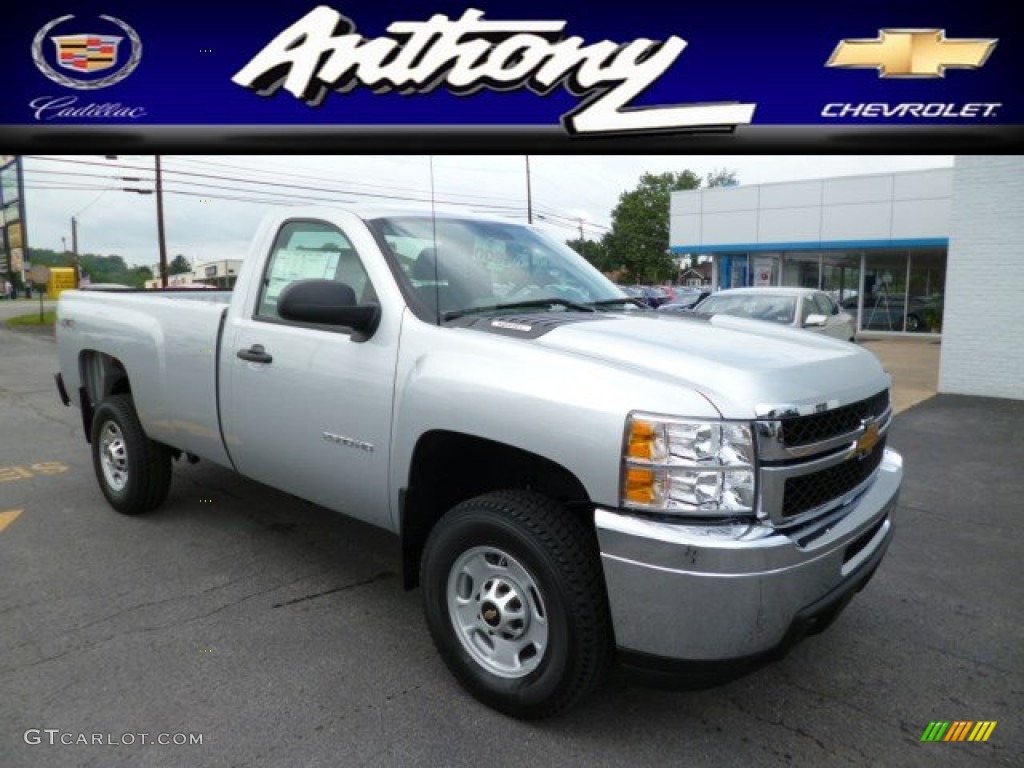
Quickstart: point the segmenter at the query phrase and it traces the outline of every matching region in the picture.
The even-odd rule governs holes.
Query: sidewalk
[[[857,342],[875,354],[893,378],[893,403],[895,412],[899,413],[934,396],[937,390],[941,345],[936,339],[902,338],[887,339],[862,339]]]

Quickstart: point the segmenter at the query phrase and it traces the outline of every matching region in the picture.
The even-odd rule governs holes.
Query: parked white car
[[[844,312],[825,292],[804,288],[766,287],[748,287],[722,290],[706,298],[694,308],[694,312],[705,314],[723,314],[778,323],[819,333],[835,338],[851,341],[855,339],[855,318]]]

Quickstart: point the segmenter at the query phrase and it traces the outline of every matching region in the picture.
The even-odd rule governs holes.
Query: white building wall
[[[670,245],[674,248],[755,245],[763,246],[858,241],[883,242],[947,237],[953,169],[930,170],[676,192],[672,194],[670,216]]]
[[[1024,158],[1009,156],[983,157],[958,155],[955,166],[939,387],[940,392],[1024,399]]]

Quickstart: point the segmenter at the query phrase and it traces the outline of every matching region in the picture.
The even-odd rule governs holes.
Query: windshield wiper
[[[561,306],[567,309],[584,312],[593,312],[597,311],[592,306],[557,297],[541,299],[496,304],[448,311],[442,314],[442,320],[446,321],[469,315],[511,309],[552,306]]]
[[[625,304],[630,303],[642,308],[647,309],[651,308],[645,301],[636,297],[621,297],[623,298],[610,299],[588,302],[588,306],[595,307],[612,306],[618,304]]]

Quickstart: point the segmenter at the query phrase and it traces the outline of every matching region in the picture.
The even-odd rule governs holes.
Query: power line
[[[431,201],[426,191],[419,194],[407,195],[370,192],[352,189],[315,186],[218,174],[201,173],[196,171],[165,168],[163,173],[190,178],[213,179],[220,181],[228,181],[255,186],[268,186],[279,188],[400,201],[424,203]],[[450,193],[443,198],[438,198],[437,202],[449,205],[462,206],[488,207],[496,210],[523,211],[523,203],[512,205],[493,203],[480,206],[481,200],[488,197],[512,201],[513,198]],[[112,165],[108,162],[38,156],[27,156],[38,161],[100,167],[108,169],[137,170],[153,173],[150,167],[120,163]],[[576,222],[578,217],[567,215],[547,205],[534,204],[534,209],[569,222]],[[195,160],[187,158],[168,158],[168,160],[228,167],[229,164]],[[242,166],[229,166],[253,172],[267,174],[272,172]],[[41,169],[25,169],[41,173],[55,174],[60,172]],[[604,225],[588,223],[587,227],[608,230]],[[258,194],[263,193],[259,190],[235,190]],[[174,180],[184,185],[185,181],[166,178],[167,184]],[[454,198],[469,197],[471,203]],[[354,182],[353,185],[377,186]],[[302,174],[284,174],[302,178]],[[322,200],[310,196],[310,200]],[[81,170],[80,175],[89,175]],[[413,189],[414,194],[421,191]],[[308,177],[320,179],[324,177]]]
[[[270,171],[245,165],[237,165],[206,160],[198,160],[186,157],[167,158],[171,161],[192,164],[202,166],[240,170],[255,173],[331,183],[337,183],[339,179],[335,178],[290,172],[283,172],[275,170]],[[405,187],[392,184],[375,184],[350,180],[345,180],[344,183],[348,185],[367,188],[409,192],[420,195],[429,196],[429,188]],[[467,198],[476,201],[484,199],[521,202],[518,198],[501,195],[488,195],[476,193],[469,193],[449,192],[448,196]],[[276,168],[283,168],[280,164],[265,163]]]
[[[168,170],[164,172],[195,178],[199,178],[238,182],[247,184],[308,191],[324,192],[405,202],[416,202],[425,203],[430,202],[429,196],[417,197],[371,192],[365,192],[341,188],[329,188],[287,183],[288,182],[254,180],[219,174],[211,174],[189,171]],[[49,158],[38,156],[26,156],[33,159],[79,165],[111,167],[108,163],[84,160],[75,160],[67,158]],[[467,203],[446,198],[435,201],[444,204],[465,206]],[[119,164],[116,168],[132,170],[151,170],[142,166]],[[522,206],[495,206],[493,207],[517,210]]]

